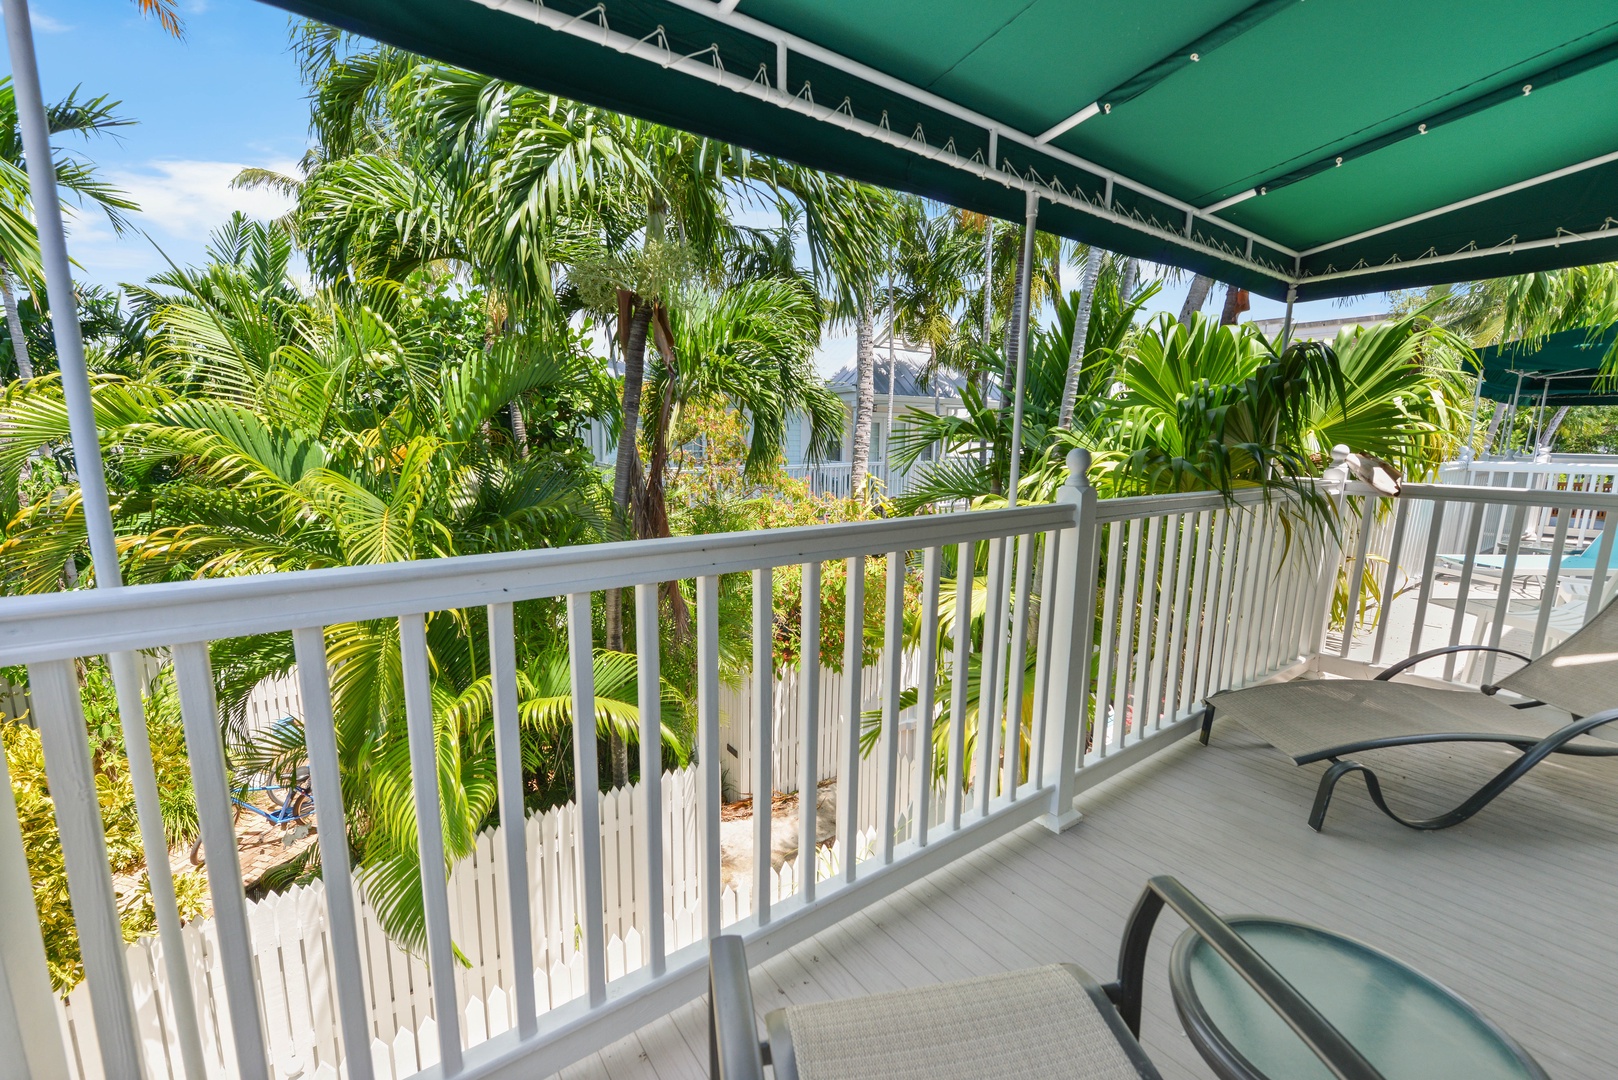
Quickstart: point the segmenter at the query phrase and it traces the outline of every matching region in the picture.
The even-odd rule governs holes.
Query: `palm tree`
[[[813,293],[801,282],[767,279],[744,282],[721,292],[705,291],[682,294],[672,313],[673,349],[652,368],[647,384],[655,409],[649,411],[647,437],[650,448],[646,486],[647,519],[643,536],[670,536],[665,494],[671,439],[683,407],[694,402],[717,402],[743,413],[751,435],[745,465],[748,473],[759,474],[779,461],[787,436],[787,421],[797,412],[806,415],[811,425],[809,456],[828,454],[842,436],[843,405],[816,374],[812,354],[819,337],[820,314]]]
[[[1085,352],[1096,287],[1099,279],[1103,257],[1100,249],[1090,245],[1086,254],[1085,269],[1078,296],[1078,308],[1075,315],[1067,373],[1059,413],[1058,425],[1065,428],[1071,424],[1079,380],[1086,361]],[[1120,295],[1127,298],[1127,293],[1120,287]]]
[[[1195,314],[1187,325],[1159,316],[1133,341],[1128,358],[1115,374],[1123,393],[1105,404],[1084,438],[1094,447],[1099,486],[1108,494],[1127,494],[1190,490],[1229,490],[1235,486],[1276,483],[1296,487],[1295,477],[1315,476],[1337,442],[1388,460],[1417,475],[1443,458],[1454,442],[1451,426],[1464,392],[1460,375],[1465,345],[1415,314],[1369,330],[1356,329],[1343,333],[1332,346],[1296,341],[1282,350],[1249,326],[1224,326]]]
[[[1214,280],[1210,276],[1198,273],[1194,275],[1190,284],[1187,295],[1179,315],[1179,320],[1182,324],[1189,323],[1193,315],[1202,309]]]
[[[566,325],[537,321],[485,348],[482,303],[476,295],[450,301],[385,280],[303,296],[286,274],[291,245],[284,228],[237,219],[215,237],[207,268],[171,271],[135,295],[151,326],[150,368],[136,378],[96,375],[91,392],[108,453],[127,577],[135,581],[169,580],[392,561],[585,542],[603,534],[607,502],[592,469],[564,446],[535,445],[525,457],[495,427],[512,401],[537,392],[556,402],[589,382],[604,397],[607,377]],[[345,794],[362,829],[355,837],[360,865],[391,933],[406,943],[420,941],[420,911],[413,811],[399,779],[408,772],[397,631],[386,622],[337,624],[326,629]],[[493,811],[493,788],[483,622],[455,611],[431,617],[428,635],[450,858],[465,854]],[[566,765],[570,719],[557,604],[519,604],[517,640],[529,789],[548,799],[565,798],[575,782]],[[79,545],[78,500],[71,493],[24,508],[0,546],[0,570],[13,584],[36,591],[59,587],[63,565]],[[0,444],[0,474],[14,476],[32,444],[60,445],[68,437],[60,381],[51,375],[7,391],[0,423],[21,437]],[[239,725],[251,688],[294,664],[290,640],[280,635],[220,642],[212,655],[226,724]],[[633,658],[605,651],[597,659],[597,727],[631,743],[638,732]],[[242,762],[297,754],[301,742],[294,731],[276,745],[235,748]],[[680,703],[671,699],[667,737],[678,756]]]
[[[866,498],[872,421],[874,416],[875,327],[878,310],[886,298],[882,286],[882,272],[891,260],[897,216],[893,192],[806,169],[782,168],[771,174],[776,185],[800,204],[805,238],[811,257],[812,275],[827,303],[832,322],[854,325],[856,340],[856,402],[851,442],[851,496],[862,501]]]
[[[895,503],[906,512],[939,501],[999,502],[1009,475],[1011,427],[1009,414],[985,401],[970,380],[962,388],[963,415],[914,416],[896,448],[901,465],[912,466],[933,443],[957,451],[976,446],[991,448],[984,461],[957,456],[937,463]],[[1053,323],[1047,327],[1032,327],[1025,391],[1022,460],[1025,481],[1018,494],[1030,501],[1049,501],[1056,487],[1044,492],[1026,486],[1036,464],[1050,453],[1065,425],[1059,422],[1065,389],[1074,369],[1070,364],[1083,296],[1076,292],[1055,299]],[[1076,418],[1086,430],[1105,407],[1105,399],[1132,336],[1134,315],[1157,293],[1155,283],[1126,303],[1119,297],[1116,265],[1109,262],[1097,282],[1084,346],[1078,351],[1084,359],[1075,380]]]
[[[30,192],[14,90],[9,76],[0,79],[0,298],[3,302],[17,378],[26,381],[33,373],[15,290],[19,281],[36,291],[42,285],[38,237],[30,209]],[[62,151],[54,158],[57,183],[71,203],[99,206],[120,234],[128,227],[126,213],[139,208],[122,193],[97,177],[93,164],[79,156]],[[77,89],[45,109],[50,135],[73,135],[87,138],[135,123],[116,112],[120,103],[103,96],[83,99]]]
[[[184,27],[177,11],[177,0],[133,0],[137,8],[143,16],[155,17],[164,31],[177,39],[184,38]]]

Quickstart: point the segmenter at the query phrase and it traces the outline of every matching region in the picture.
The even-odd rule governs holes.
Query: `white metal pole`
[[[116,588],[122,585],[118,556],[75,299],[47,121],[26,0],[2,0],[16,103],[45,278],[81,498],[97,588]],[[183,1065],[191,1080],[202,1080],[204,1067],[189,970],[179,924],[143,710],[135,656],[120,654],[110,657],[148,867],[148,875],[174,1003]]]
[[[1027,362],[1027,345],[1030,311],[1031,282],[1039,197],[1031,190],[1026,197],[1025,228],[1021,258],[1019,293],[1015,305],[1017,324],[1015,328],[1016,370],[1013,423],[1008,491],[1008,507],[1017,506],[1024,411],[1024,398]]]
[[[15,96],[40,244],[50,310],[54,313],[53,324],[86,525],[98,584],[121,585],[113,528],[91,401],[81,333],[78,321],[61,209],[26,0],[3,0]]]
[[[984,244],[985,274],[982,291],[983,314],[982,319],[982,345],[986,354],[991,347],[993,298],[992,291],[993,265],[993,241],[994,221],[993,217],[985,217]],[[979,456],[980,464],[987,466],[989,449],[986,443],[980,446]],[[991,145],[991,167],[994,166],[994,149]],[[982,404],[987,407],[986,399]]]
[[[1283,351],[1290,342],[1293,323],[1294,306],[1296,298],[1296,286],[1289,286],[1287,293],[1286,305],[1281,334],[1281,346]]]
[[[889,388],[887,398],[887,410],[883,450],[884,481],[888,488],[887,495],[893,496],[892,444],[894,435],[894,418],[896,371],[896,326],[895,295],[891,263],[888,271],[889,335]]]

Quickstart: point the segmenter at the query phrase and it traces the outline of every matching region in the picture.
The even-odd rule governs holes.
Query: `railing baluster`
[[[769,923],[772,850],[772,820],[774,739],[773,574],[768,567],[753,570],[753,686],[754,698],[753,781],[754,871],[753,896],[758,925]]]
[[[1127,743],[1128,729],[1133,719],[1129,703],[1132,661],[1138,648],[1136,639],[1139,587],[1142,557],[1141,544],[1141,518],[1130,518],[1123,556],[1124,589],[1119,611],[1120,624],[1114,671],[1112,728],[1106,741],[1108,749],[1121,748]]]
[[[1181,677],[1179,712],[1189,713],[1201,696],[1198,688],[1204,667],[1200,660],[1200,646],[1206,630],[1207,619],[1204,614],[1204,598],[1211,561],[1212,537],[1215,526],[1215,512],[1204,510],[1196,515],[1193,540],[1194,566],[1191,600],[1187,607],[1183,667]]]
[[[1352,646],[1360,599],[1363,593],[1364,569],[1368,556],[1370,538],[1377,498],[1368,495],[1362,497],[1362,511],[1355,541],[1355,553],[1347,583],[1347,601],[1345,623],[1339,650],[1340,657],[1347,657]]]
[[[1448,646],[1459,645],[1464,624],[1480,538],[1484,506],[1480,504],[1473,504],[1466,507],[1468,520],[1464,550],[1465,558],[1453,610],[1453,616]],[[1452,653],[1446,657],[1443,678],[1447,681],[1453,680],[1457,655]]]
[[[1602,608],[1607,590],[1607,582],[1611,569],[1611,559],[1616,525],[1618,525],[1618,516],[1608,512],[1604,517],[1597,552],[1597,564],[1592,576],[1583,622],[1587,624]]]
[[[1408,518],[1409,501],[1397,498],[1396,503],[1394,527],[1388,557],[1388,561],[1379,608],[1378,623],[1374,639],[1372,658],[1373,665],[1381,663],[1389,619],[1388,615],[1396,591],[1400,557]],[[1476,512],[1481,525],[1484,507],[1480,506]]]
[[[1196,700],[1203,700],[1220,689],[1214,681],[1213,660],[1220,619],[1217,609],[1222,606],[1220,602],[1226,583],[1230,553],[1227,537],[1231,511],[1222,508],[1212,512],[1212,534],[1208,540],[1208,564],[1206,590],[1197,609],[1201,624],[1198,647]]]
[[[444,842],[438,772],[438,762],[424,615],[400,616],[401,652],[407,732],[416,820],[429,969],[442,1072],[447,1076],[460,1072],[462,1065],[460,1022],[455,983],[456,965],[450,927],[447,890],[447,863]]]
[[[13,1046],[20,1059],[15,1064],[19,1077],[64,1078],[70,1076],[56,1010],[57,996],[52,989],[15,798],[5,752],[0,749],[0,928],[0,998],[0,1045]],[[34,698],[35,723],[49,711],[40,712],[42,699]]]
[[[859,830],[859,806],[860,732],[862,720],[862,682],[865,556],[857,555],[847,559],[847,577],[845,598],[844,711],[843,756],[838,778],[839,814],[839,837],[841,849],[841,873],[845,883],[852,884],[855,880]]]
[[[935,546],[926,549],[924,556],[921,608],[922,621],[914,766],[916,782],[913,807],[913,836],[918,847],[925,847],[928,841],[934,779],[933,764],[933,722],[937,684],[940,676],[938,660],[939,603],[942,550]]]
[[[1411,656],[1420,652],[1431,591],[1434,568],[1447,504],[1446,500],[1434,499],[1424,557],[1421,585],[1419,589],[1410,649]],[[1519,531],[1514,534],[1514,541],[1521,535]],[[1468,562],[1473,560],[1469,553]]]
[[[1154,621],[1162,529],[1162,517],[1153,515],[1146,524],[1146,548],[1140,599],[1137,610],[1138,625],[1134,675],[1132,684],[1131,703],[1135,742],[1144,738],[1155,719],[1156,707],[1150,700],[1148,683],[1153,647]]]
[[[349,855],[344,802],[330,686],[330,676],[322,628],[317,626],[292,631],[312,793],[317,810],[330,826],[317,831],[321,860],[321,877],[328,914],[328,931],[346,1075],[352,1080],[372,1080],[371,1036],[358,939],[358,924]],[[532,1034],[533,981],[530,973],[528,998]],[[521,830],[506,830],[521,836]],[[526,920],[521,934],[527,935]]]
[[[1543,651],[1550,617],[1557,596],[1561,565],[1569,529],[1570,512],[1566,507],[1559,509],[1549,561],[1547,574],[1544,581],[1530,656],[1537,658]]]
[[[1223,538],[1225,549],[1221,554],[1217,593],[1210,593],[1210,600],[1218,605],[1218,611],[1211,615],[1214,623],[1214,642],[1209,650],[1209,687],[1216,691],[1230,687],[1226,675],[1225,658],[1225,637],[1230,629],[1241,582],[1241,529],[1245,520],[1237,508],[1231,508],[1226,517]]]
[[[172,654],[202,839],[203,843],[222,970],[226,986],[229,1015],[239,1074],[246,1080],[266,1080],[269,1076],[257,990],[256,967],[247,919],[214,688],[206,643],[175,645]]]
[[[1040,604],[1036,653],[1035,690],[1032,708],[1033,727],[1029,781],[1037,787],[1044,787],[1045,726],[1049,700],[1052,665],[1051,661],[1055,611],[1054,595],[1061,531],[1053,530],[1043,534],[1043,563],[1041,570]]]
[[[1272,506],[1264,509],[1263,572],[1259,599],[1255,611],[1254,644],[1250,653],[1247,674],[1249,680],[1268,675],[1275,667],[1276,628],[1279,624],[1280,576],[1282,572],[1277,510]]]
[[[1108,532],[1101,642],[1098,658],[1098,669],[1094,690],[1095,705],[1094,730],[1089,751],[1105,757],[1109,737],[1112,690],[1115,668],[1114,658],[1119,618],[1120,586],[1124,561],[1123,540],[1126,528],[1122,521],[1114,521],[1106,526]]]
[[[1189,671],[1185,653],[1185,633],[1188,622],[1195,614],[1195,606],[1189,602],[1188,586],[1192,578],[1193,546],[1198,515],[1194,513],[1178,514],[1177,574],[1169,612],[1171,627],[1168,663],[1162,694],[1164,718],[1171,722],[1178,719],[1185,706],[1181,704],[1182,686]]]
[[[1503,633],[1505,618],[1509,610],[1510,595],[1525,525],[1527,505],[1519,503],[1512,508],[1510,532],[1505,559],[1503,564],[1495,611],[1491,627],[1489,644],[1491,648],[1499,648]],[[1484,661],[1481,682],[1485,686],[1492,683],[1497,654],[1490,652],[1484,654]]]
[[[1243,670],[1251,627],[1249,615],[1260,578],[1258,563],[1261,530],[1258,523],[1260,507],[1249,507],[1243,517],[1240,532],[1240,544],[1235,582],[1236,589],[1226,612],[1228,623],[1224,655],[1224,685],[1243,685]]]
[[[1025,673],[1027,657],[1028,621],[1035,542],[1034,534],[1027,534],[1016,541],[1016,592],[1013,605],[1011,650],[1007,670],[1007,699],[1003,789],[1009,802],[1015,798],[1020,776],[1022,753],[1022,719],[1026,685]]]
[[[718,576],[701,576],[696,579],[698,721],[698,749],[700,773],[701,834],[701,895],[704,935],[709,941],[720,934],[722,924],[721,891],[720,812],[722,801],[722,781],[719,713]]]
[[[139,828],[147,865],[147,877],[168,983],[168,1000],[172,1008],[185,1076],[201,1080],[206,1073],[190,965],[185,951],[168,854],[168,845],[151,752],[137,654],[124,652],[109,655]]]
[[[813,901],[816,887],[818,828],[818,767],[820,690],[821,602],[821,563],[813,562],[803,564],[800,641],[800,691],[801,695],[799,804],[799,892],[805,905]]]
[[[980,653],[980,671],[978,735],[973,793],[980,815],[986,815],[994,792],[1001,746],[1001,712],[1003,696],[999,680],[1003,647],[1005,575],[1004,570],[1005,541],[999,537],[989,540],[982,645]]]
[[[954,624],[951,706],[946,803],[949,826],[952,831],[960,828],[964,800],[966,715],[969,691],[968,673],[971,643],[971,618],[975,571],[975,544],[965,541],[957,547],[956,598]]]
[[[103,1069],[107,1077],[144,1077],[146,1066],[137,1029],[98,795],[91,768],[75,662],[63,660],[28,664],[29,687],[57,821],[77,936],[87,981]],[[268,1077],[251,978],[252,970],[233,835],[227,815],[223,823],[227,839],[208,845],[210,872],[215,865],[214,851],[224,851],[229,859],[219,858],[223,882],[210,873],[216,894],[234,892],[235,908],[226,895],[223,910],[215,902],[232,1019],[248,1014],[237,1040],[242,1074],[254,1080]],[[197,720],[198,733],[193,737],[193,716],[189,708],[185,712],[189,751],[196,773],[214,771],[193,780],[205,834],[216,838],[228,796],[212,710]],[[21,920],[25,929],[39,924],[30,898]],[[192,646],[203,651],[208,706],[212,699],[204,646]],[[7,924],[0,933],[11,935],[16,927]],[[57,1029],[53,1008],[50,1030]],[[238,1006],[243,991],[249,998]]]
[[[638,706],[640,714],[640,772],[639,811],[645,836],[643,873],[646,898],[646,923],[644,934],[647,961],[654,977],[662,975],[666,968],[664,854],[666,839],[663,828],[661,682],[658,583],[641,583],[635,589]]]
[[[893,861],[898,797],[897,785],[899,702],[902,678],[904,581],[906,569],[906,551],[894,551],[887,555],[881,722],[879,742],[881,770],[879,775],[878,808],[881,862],[885,865]]]
[[[1174,514],[1163,517],[1163,564],[1161,568],[1150,679],[1147,698],[1152,715],[1154,730],[1161,728],[1165,719],[1172,719],[1172,707],[1166,703],[1168,694],[1166,682],[1170,665],[1174,626],[1177,622],[1182,596],[1176,589],[1184,584],[1176,578],[1182,515]]]

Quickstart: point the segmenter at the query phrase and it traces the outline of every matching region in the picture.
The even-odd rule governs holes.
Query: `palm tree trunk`
[[[1019,345],[1014,328],[1021,325],[1022,273],[1022,262],[1019,258],[1015,265],[1012,283],[1012,309],[1003,342],[1003,353],[1004,359],[1000,389],[1001,402],[997,414],[1001,426],[1010,430],[1005,418],[1015,406],[1015,376],[1017,365],[1017,352]],[[990,474],[990,491],[995,494],[1002,493],[1002,484],[998,468]]]
[[[1093,245],[1089,249],[1078,307],[1075,316],[1069,359],[1060,409],[1058,427],[1063,428],[1070,426],[1075,405],[1078,383],[1087,349],[1087,338],[1093,307],[1095,289],[1098,282],[1102,259],[1101,250]]]
[[[874,409],[874,316],[869,298],[862,296],[859,301],[859,311],[856,323],[856,402],[852,443],[850,483],[850,495],[864,503],[869,462],[871,431]]]
[[[624,383],[621,430],[615,463],[613,497],[619,521],[628,532],[633,532],[630,504],[632,477],[638,466],[637,432],[643,385],[646,340],[652,313],[651,306],[636,297],[632,303],[624,350]],[[622,590],[611,589],[606,592],[606,649],[623,652]],[[616,788],[626,786],[629,781],[627,745],[615,732],[610,740],[613,782]]]
[[[1132,297],[1139,278],[1139,260],[1131,258],[1126,260],[1120,282],[1119,291],[1120,299],[1127,303]]]
[[[1193,279],[1179,317],[1180,323],[1188,323],[1193,313],[1200,311],[1204,303],[1213,282],[1212,278],[1206,275],[1196,274]]]
[[[11,269],[4,259],[0,259],[0,295],[3,299],[5,315],[17,369],[17,380],[22,383],[28,382],[34,374],[15,294]]]
[[[1246,291],[1234,285],[1228,285],[1225,298],[1221,313],[1221,325],[1235,325],[1238,321],[1240,314],[1250,309],[1250,305]]]
[[[519,401],[515,399],[509,403],[509,413],[516,453],[519,458],[526,458],[528,450],[528,441],[525,422],[523,418]]]

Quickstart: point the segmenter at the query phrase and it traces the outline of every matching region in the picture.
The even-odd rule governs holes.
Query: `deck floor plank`
[[[1580,759],[1544,763],[1477,817],[1448,831],[1424,834],[1402,829],[1375,811],[1357,778],[1341,785],[1322,835],[1304,825],[1321,766],[1298,768],[1238,729],[1220,724],[1208,749],[1187,739],[1081,796],[1082,822],[1061,837],[1029,825],[753,969],[754,992],[761,1013],[786,1003],[859,995],[1068,959],[1110,978],[1125,918],[1148,875],[1172,872],[1219,910],[1272,913],[1318,923],[1390,951],[1469,998],[1528,1047],[1557,1080],[1605,1080],[1618,1056],[1618,1026],[1611,1023],[1618,988],[1618,840],[1618,762]],[[1431,748],[1368,755],[1395,807],[1433,811],[1458,802],[1511,759],[1512,752],[1485,747]],[[686,1006],[564,1074],[627,1080],[697,1080],[706,1074],[706,1016],[701,1002]],[[1166,959],[1180,923],[1166,917],[1153,942],[1143,1024],[1144,1044],[1167,1078],[1204,1080],[1211,1075],[1183,1035],[1166,987]]]

